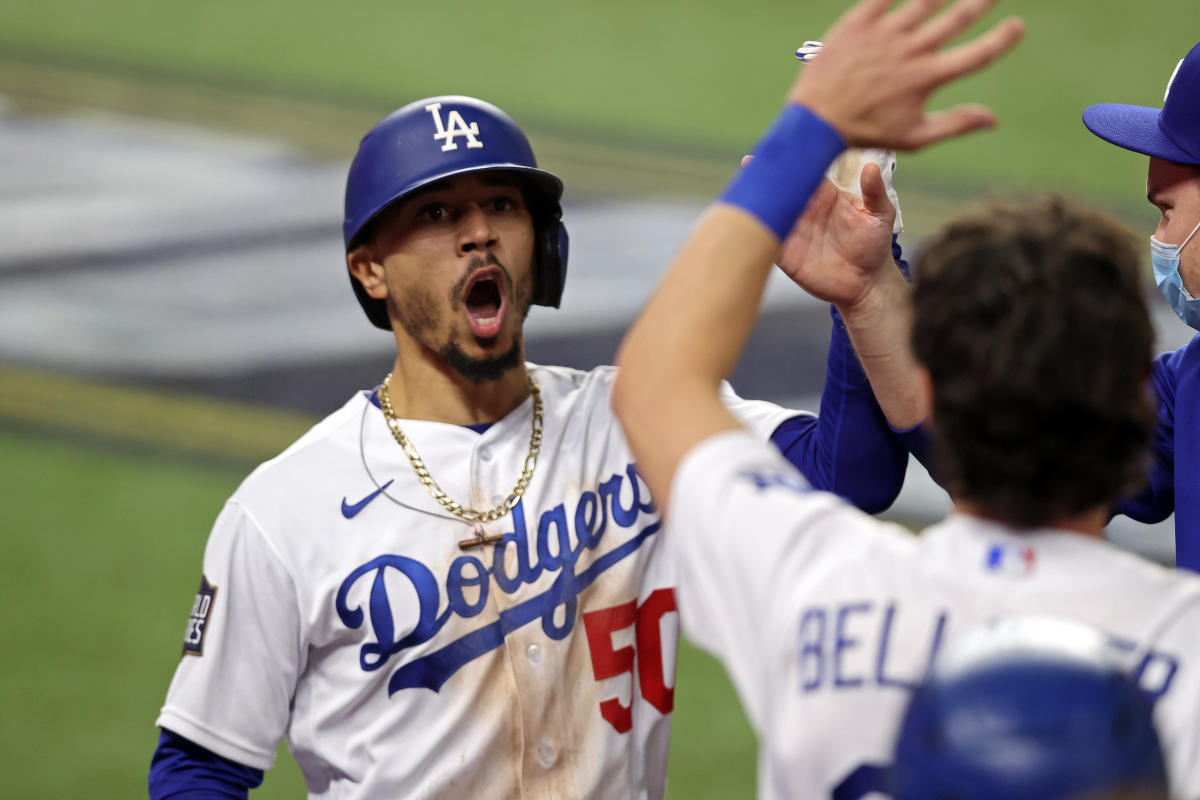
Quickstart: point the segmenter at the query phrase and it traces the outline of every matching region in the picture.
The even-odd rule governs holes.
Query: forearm
[[[889,507],[901,489],[909,457],[900,439],[889,429],[858,362],[841,321],[835,313],[819,417],[795,417],[780,425],[770,439],[815,488],[833,492],[868,513],[878,513]]]
[[[168,730],[162,730],[157,748],[152,759],[148,781],[150,799],[155,800],[246,800],[249,790],[261,785],[264,775],[263,771],[230,760],[209,751],[197,744]]]
[[[845,146],[835,130],[809,110],[794,105],[786,110],[758,146],[755,160],[738,175],[717,204],[705,213],[628,335],[618,358],[620,370],[613,401],[644,478],[661,504],[669,496],[671,476],[683,455],[702,439],[738,425],[719,399],[719,383],[734,367],[755,324],[764,287],[781,242],[822,179],[825,168]]]
[[[825,383],[820,405],[819,444],[827,453],[831,465],[830,484],[827,488],[869,513],[878,513],[890,506],[901,489],[908,462],[908,455],[900,441],[893,435],[856,358],[843,322],[834,320]]]
[[[908,284],[898,270],[890,266],[889,254],[889,266],[879,271],[879,279],[857,304],[838,308],[851,340],[880,407],[891,426],[898,430],[908,430],[920,424],[928,417],[930,404],[927,387],[909,345],[912,323],[912,315]]]
[[[670,478],[680,458],[700,439],[738,425],[719,398],[719,382],[731,372],[755,324],[758,307],[779,241],[762,223],[740,208],[718,203],[705,213],[696,229],[676,257],[661,284],[629,332],[618,355],[619,372],[613,402],[642,473],[660,504],[669,494]]]

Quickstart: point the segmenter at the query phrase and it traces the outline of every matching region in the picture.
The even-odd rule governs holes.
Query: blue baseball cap
[[[1197,43],[1178,64],[1168,83],[1163,108],[1157,108],[1111,103],[1090,106],[1084,111],[1083,122],[1090,131],[1102,139],[1125,149],[1174,162],[1191,165],[1200,165],[1200,43]]]

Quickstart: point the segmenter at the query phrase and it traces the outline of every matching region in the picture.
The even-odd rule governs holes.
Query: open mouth
[[[493,267],[479,271],[471,276],[463,294],[463,305],[471,331],[476,336],[482,338],[493,338],[499,333],[506,307],[503,290],[504,273],[500,270]]]

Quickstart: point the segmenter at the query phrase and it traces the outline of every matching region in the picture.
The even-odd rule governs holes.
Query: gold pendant
[[[461,550],[466,550],[473,547],[499,543],[503,538],[503,534],[485,535],[483,526],[479,523],[475,523],[473,529],[474,538],[461,540],[457,543]]]

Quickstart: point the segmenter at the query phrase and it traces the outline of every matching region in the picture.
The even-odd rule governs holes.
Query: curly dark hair
[[[1155,420],[1148,382],[1151,367],[1153,331],[1144,298],[1137,243],[1127,228],[1106,214],[1082,208],[1060,197],[1051,196],[1015,205],[1001,203],[956,219],[928,242],[916,262],[914,355],[930,372],[934,397],[932,421],[936,476],[956,499],[969,500],[990,516],[1019,527],[1034,527],[1112,503],[1145,480],[1147,447]]]

